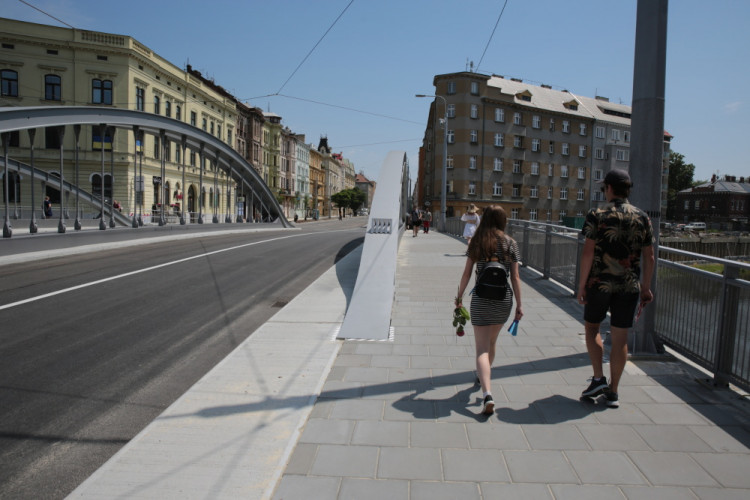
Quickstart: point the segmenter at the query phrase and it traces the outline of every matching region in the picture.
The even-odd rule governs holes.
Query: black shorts
[[[611,326],[619,328],[631,328],[633,324],[634,313],[639,301],[640,295],[638,292],[632,293],[609,293],[601,290],[598,287],[586,288],[586,303],[584,309],[584,321],[595,324],[601,323],[605,318],[608,310],[611,316],[610,321]]]

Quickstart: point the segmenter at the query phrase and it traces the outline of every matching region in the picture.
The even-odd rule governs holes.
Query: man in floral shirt
[[[619,407],[618,386],[627,358],[627,342],[628,330],[633,324],[634,311],[640,302],[643,306],[654,299],[650,288],[654,267],[653,231],[650,220],[644,212],[627,201],[632,184],[628,172],[616,168],[606,175],[602,189],[608,202],[600,208],[592,209],[587,215],[581,234],[586,237],[581,260],[579,288],[577,295],[579,303],[584,304],[584,316],[587,348],[594,372],[590,386],[582,393],[583,397],[592,398],[604,393],[608,407]],[[603,344],[599,329],[608,311],[610,312],[611,336],[610,370],[611,378],[609,386],[603,372]],[[643,257],[643,272],[641,272],[641,257]]]

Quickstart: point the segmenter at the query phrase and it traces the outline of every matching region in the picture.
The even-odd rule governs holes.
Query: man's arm
[[[585,290],[589,275],[593,264],[596,242],[592,239],[586,237],[581,258],[579,281],[579,287],[577,295],[579,303],[583,305],[586,301],[585,296],[586,295]]]
[[[642,264],[641,287],[641,302],[646,303],[653,301],[653,294],[651,290],[651,286],[655,264],[654,246],[653,245],[642,248]]]

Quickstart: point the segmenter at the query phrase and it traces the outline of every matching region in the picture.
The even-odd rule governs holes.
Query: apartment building
[[[720,179],[713,175],[711,181],[679,192],[677,196],[676,220],[683,223],[694,222],[705,222],[709,228],[740,230],[747,228],[750,217],[750,178],[727,175]]]
[[[429,206],[435,216],[439,214],[444,156],[444,132],[447,127],[447,217],[461,216],[471,203],[480,207],[492,204],[501,204],[512,218],[557,223],[568,217],[583,217],[588,209],[603,199],[596,183],[612,168],[629,169],[630,151],[630,106],[613,103],[602,97],[583,97],[566,90],[556,90],[547,85],[535,85],[497,75],[486,75],[470,72],[435,75],[434,84],[437,97],[431,108],[420,154],[415,199],[420,206]]]

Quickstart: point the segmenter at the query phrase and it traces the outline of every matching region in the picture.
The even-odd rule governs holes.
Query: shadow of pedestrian
[[[606,405],[597,403],[597,401],[584,398],[577,400],[561,395],[553,395],[530,403],[528,407],[521,409],[501,407],[494,412],[500,421],[507,423],[520,424],[553,424],[583,419],[595,412],[606,410]]]
[[[480,414],[481,398],[476,397],[472,403],[471,394],[477,391],[477,386],[473,385],[466,389],[459,391],[453,396],[440,399],[422,398],[418,396],[436,388],[432,386],[421,389],[415,389],[414,393],[405,396],[393,402],[393,407],[403,412],[410,413],[417,419],[427,419],[432,420],[450,417],[454,413],[479,421],[486,421],[489,416]],[[477,412],[469,409],[477,407]]]

